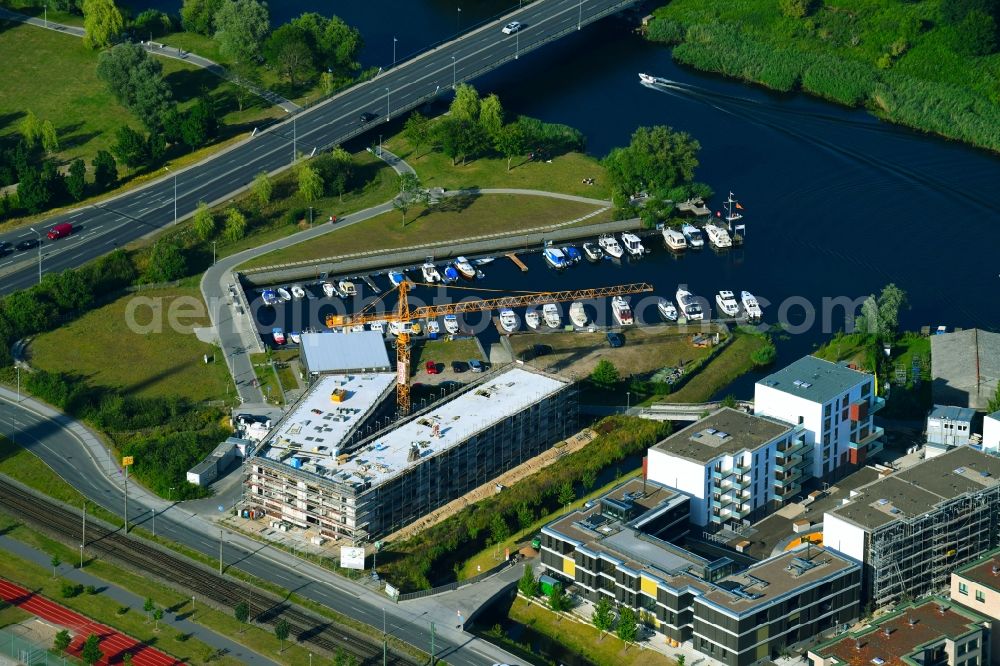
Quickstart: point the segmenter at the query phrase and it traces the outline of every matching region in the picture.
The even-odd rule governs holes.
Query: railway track
[[[236,579],[216,574],[201,565],[128,536],[117,530],[110,530],[92,521],[88,526],[86,547],[104,556],[157,577],[181,589],[192,592],[226,608],[233,608],[242,601],[250,605],[250,618],[254,622],[272,627],[283,619],[289,624],[291,634],[299,641],[332,654],[340,650],[366,666],[382,662],[382,646],[356,634],[349,636],[330,620],[315,617]],[[5,508],[17,517],[33,523],[72,541],[80,538],[81,522],[80,515],[0,479],[0,507]],[[417,663],[390,653],[387,663],[396,666],[410,666]]]

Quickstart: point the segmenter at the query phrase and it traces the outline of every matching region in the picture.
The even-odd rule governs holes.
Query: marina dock
[[[367,274],[362,278],[364,281],[373,292],[375,294],[381,293],[381,290]]]
[[[527,272],[528,268],[517,256],[515,252],[510,252],[505,255],[523,272]]]
[[[677,203],[676,207],[679,212],[686,212],[691,213],[697,216],[706,216],[711,214],[710,209],[705,205],[703,200],[699,198],[694,199],[690,199],[686,201]]]

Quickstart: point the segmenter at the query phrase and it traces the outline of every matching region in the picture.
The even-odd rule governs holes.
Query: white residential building
[[[883,430],[873,424],[873,414],[884,406],[885,399],[875,396],[874,376],[811,356],[806,356],[756,383],[754,409],[757,415],[772,417],[804,428],[805,444],[810,445],[812,457],[809,475],[821,479],[835,479],[847,473],[851,465],[861,465],[872,455],[881,450]]]
[[[811,458],[801,428],[769,418],[751,415],[731,408],[723,408],[654,445],[648,450],[647,475],[650,480],[682,493],[690,498],[690,518],[694,524],[711,529],[727,526],[734,527],[760,519],[798,494],[801,489],[801,480]]]
[[[988,415],[984,418],[983,436],[982,447],[984,451],[994,453],[1000,453],[1000,410],[992,414]]]

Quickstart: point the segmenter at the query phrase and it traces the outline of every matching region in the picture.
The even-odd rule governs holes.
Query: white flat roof
[[[341,333],[328,331],[321,333],[302,333],[300,350],[304,356],[309,372],[316,373],[357,372],[387,370],[391,368],[383,334],[372,331]]]
[[[361,373],[322,376],[314,383],[293,410],[282,419],[268,435],[260,449],[263,457],[292,465],[292,458],[319,460],[325,457],[335,461],[340,444],[353,432],[367,412],[377,404],[379,398],[395,381],[395,373]],[[337,388],[346,391],[346,398],[341,402],[332,402],[331,395]],[[315,471],[305,464],[304,468]]]
[[[374,440],[339,464],[333,446],[310,453],[316,442],[306,442],[311,446],[298,454],[289,453],[282,439],[292,439],[284,433],[289,429],[283,425],[271,440],[271,447],[263,453],[265,457],[290,463],[292,457],[302,458],[302,469],[350,485],[368,482],[374,487],[388,481],[412,466],[465,441],[474,434],[565,388],[566,382],[518,368],[513,368],[457,395],[433,410],[414,418]],[[309,421],[295,441],[313,433],[312,429],[322,417],[311,412],[314,402],[329,410],[329,390],[318,390],[318,385],[296,414],[302,413],[301,421]],[[396,376],[390,374],[373,375],[391,383]],[[419,454],[415,460],[410,460],[411,449],[415,443]],[[351,406],[352,397],[342,405]],[[286,423],[298,422],[290,417]],[[354,427],[350,423],[345,429]]]

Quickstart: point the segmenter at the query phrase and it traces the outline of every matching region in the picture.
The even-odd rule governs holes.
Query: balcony
[[[785,444],[779,445],[777,448],[778,453],[782,453],[788,455],[799,451],[804,447],[805,443],[803,437],[798,437],[793,440]]]
[[[871,443],[881,439],[884,435],[884,429],[880,427],[874,427],[870,433],[865,437],[856,442],[851,440],[850,445],[850,449],[860,449]]]
[[[711,501],[710,506],[714,509],[723,509],[733,504],[735,500],[730,496],[724,495],[718,498],[713,497]]]
[[[744,518],[749,515],[751,511],[751,507],[748,503],[744,503],[735,508],[731,510],[732,517],[738,519]]]
[[[717,468],[713,468],[712,473],[712,478],[719,480],[725,479],[733,474],[733,470],[731,469],[721,470]]]
[[[777,474],[775,478],[775,483],[777,486],[786,487],[800,479],[802,476],[802,472],[801,468],[795,468],[779,476]]]
[[[772,494],[772,500],[780,502],[784,502],[790,499],[798,493],[801,489],[801,485],[797,483],[794,483],[790,485],[782,488],[776,487]]]
[[[788,471],[800,465],[803,459],[801,455],[796,454],[794,455],[787,455],[782,458],[775,458],[775,463],[774,468],[776,472],[783,472]]]
[[[877,396],[873,398],[871,405],[869,409],[869,415],[873,414],[879,411],[885,407],[886,402],[883,397]]]

